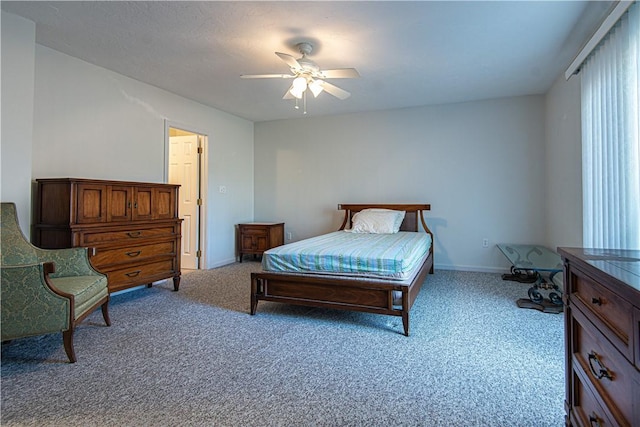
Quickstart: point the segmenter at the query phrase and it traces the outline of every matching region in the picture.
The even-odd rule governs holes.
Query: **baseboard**
[[[493,273],[497,273],[501,274],[510,272],[509,270],[501,267],[493,267],[473,266],[459,265],[437,264],[437,262],[434,266],[435,270],[444,270],[459,271],[474,272]]]
[[[210,266],[206,267],[206,269],[216,268],[225,266],[237,262],[237,258],[233,257],[235,258],[230,258],[220,261],[214,263]]]

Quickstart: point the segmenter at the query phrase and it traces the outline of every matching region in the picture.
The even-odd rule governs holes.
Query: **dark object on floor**
[[[558,305],[553,303],[547,299],[543,299],[540,303],[536,303],[527,298],[521,298],[517,300],[517,304],[519,308],[523,308],[536,309],[542,312],[546,313],[550,313],[557,314],[563,312],[563,305]]]
[[[540,275],[537,272],[528,270],[522,270],[516,269],[512,267],[511,270],[511,274],[503,274],[502,277],[503,280],[516,281],[522,283],[533,283],[537,281]]]

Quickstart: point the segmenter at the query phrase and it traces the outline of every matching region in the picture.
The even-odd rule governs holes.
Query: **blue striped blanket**
[[[400,232],[393,234],[371,234],[337,231],[277,247],[263,253],[262,266],[264,271],[283,272],[341,274],[398,279],[402,280],[410,276],[414,268],[419,266],[427,255],[432,242],[429,234],[413,232]]]

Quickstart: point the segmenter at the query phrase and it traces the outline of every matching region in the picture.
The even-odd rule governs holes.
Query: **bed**
[[[398,231],[411,235],[417,233],[421,226],[425,233],[419,233],[428,238],[428,246],[424,255],[419,258],[412,269],[396,276],[369,275],[365,272],[351,273],[343,271],[337,273],[329,271],[269,271],[264,267],[271,252],[279,249],[275,248],[263,254],[263,271],[251,273],[251,315],[255,315],[259,300],[298,305],[365,312],[402,317],[404,335],[409,336],[409,312],[428,274],[433,274],[433,235],[425,221],[423,212],[430,210],[430,204],[340,204],[337,209],[344,210],[345,216],[339,231],[344,232],[353,229],[353,220],[359,212],[370,209],[400,211],[405,212]],[[280,247],[287,250],[288,244]]]

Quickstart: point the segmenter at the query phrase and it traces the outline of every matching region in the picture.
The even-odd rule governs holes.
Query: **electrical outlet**
[[[482,241],[482,247],[484,248],[488,248],[489,246],[489,240],[488,238],[484,238]]]
[[[292,239],[292,232],[287,232],[286,234],[288,242],[289,241],[293,240]]]
[[[219,187],[219,192],[224,194],[225,192],[226,194],[227,190],[226,186],[222,185],[220,186]]]

